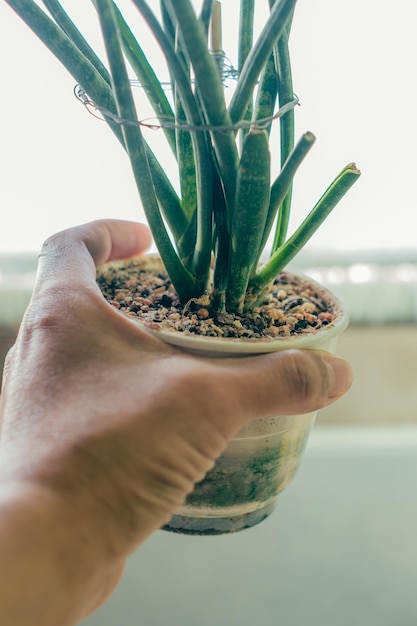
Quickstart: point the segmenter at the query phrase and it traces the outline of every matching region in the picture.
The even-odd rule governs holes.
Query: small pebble
[[[318,317],[322,322],[330,323],[333,319],[333,315],[331,313],[325,312],[323,312],[319,314]]]
[[[182,307],[169,281],[164,274],[150,275],[147,271],[138,273],[138,267],[131,268],[127,266],[121,276],[114,272],[109,276],[108,291],[105,296],[112,305],[126,314],[140,318],[149,326],[176,329],[185,333],[210,336],[247,337],[288,337],[294,334],[313,333],[334,320],[334,315],[328,310],[326,301],[321,291],[304,285],[299,290],[300,282],[284,272],[275,283],[278,288],[267,295],[263,306],[258,305],[252,312],[242,315],[223,312],[216,314],[214,320],[211,315],[211,301],[207,294],[199,298],[191,299],[186,306]],[[105,293],[105,281],[101,277],[98,283]],[[133,277],[131,271],[135,273]]]
[[[310,313],[305,313],[305,318],[311,326],[317,323],[317,316],[313,315]]]

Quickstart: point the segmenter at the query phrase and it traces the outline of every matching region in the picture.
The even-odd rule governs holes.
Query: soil
[[[272,289],[262,306],[257,307],[249,313],[238,314],[213,312],[210,305],[210,298],[206,296],[191,300],[184,306],[179,300],[168,277],[163,268],[149,270],[143,267],[143,257],[122,262],[110,263],[98,269],[97,282],[106,300],[124,314],[138,318],[149,328],[175,331],[190,335],[210,336],[214,337],[266,339],[314,333],[320,328],[331,323],[337,314],[322,288],[288,272],[282,272],[276,278]]]

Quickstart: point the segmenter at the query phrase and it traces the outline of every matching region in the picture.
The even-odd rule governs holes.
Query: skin
[[[332,403],[351,387],[351,369],[343,360],[319,351],[292,351],[238,359],[215,360],[189,355],[150,336],[110,307],[102,297],[95,282],[95,264],[144,252],[151,240],[146,226],[120,221],[98,221],[58,233],[45,242],[40,256],[38,276],[30,306],[25,314],[15,346],[7,357],[0,409],[0,622],[12,626],[72,626],[105,601],[119,580],[127,556],[172,517],[196,482],[202,479],[232,437],[248,420],[272,415],[306,413]]]

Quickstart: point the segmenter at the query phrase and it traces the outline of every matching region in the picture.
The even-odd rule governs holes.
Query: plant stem
[[[222,41],[222,27],[221,8],[221,4],[218,0],[214,0],[212,8],[211,19],[210,48],[212,52],[220,52],[223,50]]]

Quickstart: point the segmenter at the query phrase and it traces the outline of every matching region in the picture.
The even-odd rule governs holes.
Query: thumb
[[[315,350],[285,350],[283,351],[255,357],[241,359],[235,364],[240,371],[236,381],[239,386],[238,392],[250,416],[256,418],[278,415],[292,415],[313,412],[333,402],[344,394],[352,385],[352,373],[350,365],[342,359],[323,351]]]

